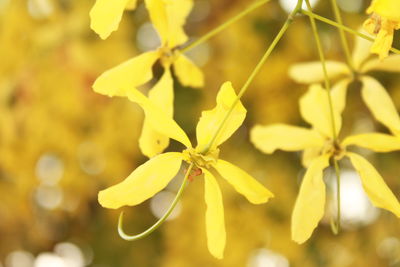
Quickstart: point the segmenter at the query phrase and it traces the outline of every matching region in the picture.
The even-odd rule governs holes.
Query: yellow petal
[[[352,55],[352,59],[354,66],[356,70],[360,70],[363,63],[367,60],[370,55],[370,51],[372,44],[370,41],[366,40],[365,39],[358,36],[355,38],[355,42],[354,49]],[[369,35],[366,31],[361,28],[357,31],[364,33],[363,34]]]
[[[377,152],[388,152],[393,151],[400,150],[400,138],[390,135],[378,133],[368,133],[364,134],[360,134],[352,136],[345,138],[342,144],[344,146],[348,146],[353,145],[368,149]]]
[[[204,85],[204,77],[202,71],[189,59],[184,55],[178,52],[177,53],[177,57],[173,64],[175,73],[179,80],[183,86],[194,87],[203,87]]]
[[[192,9],[193,5],[193,0],[166,0],[167,4],[168,23],[169,31],[168,43],[169,47],[175,47],[184,43],[188,40],[188,38],[184,31],[183,27],[185,24],[187,16],[189,15]]]
[[[400,204],[392,192],[386,184],[383,179],[373,166],[365,159],[357,154],[351,153],[347,153],[347,155],[350,159],[354,167],[359,174],[362,181],[363,187],[372,203],[374,206],[385,209],[392,212],[398,217],[400,217]]]
[[[105,72],[100,76],[96,80],[93,86],[95,92],[109,96],[126,96],[128,90],[136,90],[136,87],[145,83],[151,80],[153,76],[152,67],[158,58],[158,52],[148,52],[142,54],[127,61]]]
[[[400,72],[400,55],[391,55],[386,58],[382,60],[378,59],[373,59],[369,61],[363,66],[362,71],[364,73],[373,70],[379,71],[396,72]]]
[[[189,139],[184,131],[180,127],[171,117],[166,114],[166,112],[152,102],[138,90],[128,91],[128,98],[132,101],[136,103],[141,106],[145,113],[146,119],[153,129],[161,134],[178,141],[185,145],[187,148],[191,148],[191,144]]]
[[[191,0],[145,0],[147,8],[149,11],[150,17],[153,24],[160,36],[162,45],[166,45],[171,48],[175,47],[182,44],[187,41],[187,37],[184,31],[183,27],[185,23],[187,17],[192,9],[193,3]]]
[[[375,118],[391,130],[395,134],[400,134],[400,119],[396,109],[393,103],[391,98],[382,85],[376,80],[368,76],[362,76],[361,80],[363,84],[362,91],[361,90],[363,100]]]
[[[224,210],[223,206],[222,195],[218,184],[213,175],[206,169],[202,169],[204,174],[205,184],[205,201],[207,206],[206,213],[206,224],[207,242],[208,248],[211,254],[218,259],[222,259],[224,251],[226,241],[226,237],[224,217]]]
[[[305,175],[301,185],[299,194],[296,201],[292,216],[292,223],[291,227],[293,240],[298,243],[302,243],[309,239],[314,229],[316,228],[324,213],[325,201],[325,185],[323,179],[323,171],[329,164],[329,155],[324,155],[313,160]]]
[[[311,85],[307,93],[301,97],[300,102],[300,111],[302,116],[306,122],[310,123],[313,127],[315,129],[322,134],[329,137],[333,138],[333,129],[331,119],[331,113],[329,107],[329,103],[327,93],[320,85],[315,84]],[[334,95],[331,94],[332,98],[333,110],[333,114],[337,136],[340,130],[342,121],[340,114],[340,109],[342,105],[342,102],[333,98]],[[340,94],[336,94],[335,96],[340,96]]]
[[[119,208],[125,205],[132,206],[139,204],[153,196],[167,186],[167,185],[175,176],[179,170],[181,165],[182,159],[181,153],[172,152],[159,155],[151,159],[136,169],[122,182],[99,192],[98,199],[99,202],[103,207],[115,209]]]
[[[122,17],[122,15],[126,7],[129,0],[112,0],[114,1],[106,0],[97,0],[90,12],[91,23],[91,27],[102,39],[106,39],[113,31],[117,30]]]
[[[169,69],[165,69],[165,71],[163,75],[159,81],[149,92],[149,100],[152,102],[165,112],[165,115],[173,119],[173,80]],[[147,117],[145,117],[144,121],[141,135],[139,139],[139,146],[143,154],[148,157],[152,157],[162,152],[169,144],[169,140],[168,136],[162,134],[153,129]]]
[[[347,91],[348,86],[351,81],[350,79],[343,79],[334,84],[331,89],[331,95],[334,107],[336,111],[340,114],[344,111],[346,103],[346,99]]]
[[[214,135],[216,133],[227,114],[236,100],[237,96],[232,86],[231,82],[225,82],[221,87],[216,100],[217,104],[215,108],[211,110],[203,111],[200,119],[197,125],[196,132],[198,144],[197,150],[201,151],[208,146]],[[239,101],[234,108],[227,121],[225,121],[224,125],[218,134],[210,149],[212,150],[225,141],[242,125],[246,115],[246,110],[240,101]]]
[[[164,0],[145,0],[145,3],[148,11],[153,25],[157,31],[160,37],[161,41],[161,45],[164,46],[166,43],[168,39],[168,21],[166,8],[166,4]]]
[[[319,147],[317,148],[312,148],[304,149],[303,153],[302,154],[302,165],[306,168],[308,168],[314,159],[318,158],[321,154],[323,152],[323,148]]]
[[[250,135],[250,139],[253,144],[260,150],[265,153],[272,153],[276,150],[279,149],[287,151],[296,151],[303,150],[307,148],[319,148],[323,147],[325,141],[323,137],[316,131],[294,126],[287,125],[283,124],[272,124],[274,125],[265,126],[257,125],[251,129]]]
[[[246,197],[248,201],[254,204],[259,204],[267,202],[271,198],[275,196],[254,178],[244,171],[236,166],[226,161],[222,160],[218,160],[216,164],[213,166],[223,178],[227,180],[235,189],[239,193]]]
[[[368,9],[369,12],[374,12],[385,18],[397,21],[400,21],[400,11],[399,13],[400,7],[400,1],[396,0],[374,0],[371,5]]]
[[[316,83],[324,81],[324,75],[322,67],[321,62],[309,62],[297,64],[292,65],[289,69],[289,76],[294,80],[299,83],[306,84]],[[326,65],[328,73],[329,78],[332,79],[336,78],[341,75],[346,75],[350,74],[348,67],[343,63],[335,61],[326,61]]]

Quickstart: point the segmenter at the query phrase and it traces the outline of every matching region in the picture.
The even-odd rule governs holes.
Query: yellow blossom
[[[173,79],[171,75],[171,66],[173,66],[175,74],[183,86],[202,87],[204,82],[204,78],[201,70],[184,55],[177,50],[176,46],[180,45],[187,41],[187,37],[183,30],[183,26],[187,17],[191,10],[192,6],[192,2],[188,0],[176,0],[172,1],[160,0],[145,0],[152,21],[160,36],[161,41],[161,45],[157,50],[144,53],[129,60],[103,73],[95,82],[93,86],[94,91],[98,93],[110,96],[118,96],[127,97],[128,92],[135,90],[140,86],[145,84],[153,78],[153,73],[152,69],[154,64],[159,61],[164,69],[164,73],[158,82],[149,92],[149,99],[157,105],[161,107],[168,116],[173,117]],[[145,156],[152,157],[162,152],[169,144],[169,138],[151,127],[146,117],[143,124],[142,134],[139,140],[140,149]]]
[[[369,162],[361,156],[347,150],[349,146],[355,145],[377,152],[385,152],[400,150],[400,138],[385,134],[377,133],[369,133],[351,136],[346,138],[341,142],[334,140],[328,101],[325,90],[319,85],[311,85],[308,92],[300,99],[300,108],[301,114],[305,121],[312,125],[312,129],[281,124],[275,124],[267,126],[256,125],[251,131],[251,142],[259,149],[265,153],[272,153],[276,150],[295,151],[304,150],[304,163],[307,168],[294,208],[292,216],[292,239],[299,243],[303,243],[309,238],[324,214],[325,200],[325,185],[323,181],[323,170],[329,166],[329,159],[341,160],[345,157],[349,158],[351,162],[361,179],[364,189],[372,203],[376,206],[390,211],[400,218],[400,204],[381,176]],[[338,88],[332,90],[333,114],[338,135],[341,127],[341,113],[344,107],[344,94],[338,94]],[[386,101],[381,97],[374,101]],[[385,115],[389,114],[389,110],[385,110]],[[398,121],[392,121],[398,127]]]
[[[374,43],[371,48],[371,52],[379,55],[380,59],[383,59],[388,56],[388,53],[392,45],[393,40],[394,30],[400,29],[400,1],[396,0],[373,0],[370,6],[367,10],[367,14],[372,14],[369,19],[364,22],[364,28],[371,34],[377,35]]]
[[[328,72],[328,78],[335,81],[333,88],[333,93],[346,96],[349,84],[355,79],[361,82],[361,95],[365,103],[372,113],[379,109],[384,110],[388,107],[385,102],[377,101],[373,102],[374,98],[368,96],[372,89],[379,96],[388,95],[385,89],[376,79],[369,75],[369,72],[374,71],[400,72],[400,55],[391,55],[383,60],[381,60],[374,58],[370,58],[370,52],[371,44],[370,42],[358,37],[356,40],[354,49],[352,55],[352,59],[354,71],[357,75],[355,77],[346,64],[338,61],[326,61],[326,65]],[[299,83],[305,84],[320,83],[324,82],[324,76],[320,61],[317,61],[295,64],[290,67],[289,72],[290,77]],[[344,108],[344,100],[343,104],[342,108]]]
[[[215,137],[218,129],[237,97],[230,82],[226,82],[222,86],[217,96],[217,104],[214,109],[203,112],[197,126],[196,131],[198,145],[194,149],[185,133],[171,117],[166,115],[160,108],[138,91],[128,91],[127,94],[130,99],[140,105],[145,112],[148,123],[157,131],[164,135],[174,139],[185,145],[186,149],[182,153],[174,152],[168,152],[156,156],[137,168],[122,182],[100,192],[99,197],[99,202],[103,207],[116,209],[126,205],[131,206],[139,204],[153,196],[167,185],[179,171],[182,161],[192,164],[204,174],[205,186],[205,201],[207,206],[206,215],[206,230],[209,250],[213,256],[219,259],[223,257],[226,235],[225,230],[224,215],[221,191],[213,173],[217,173],[233,186],[236,191],[245,196],[252,204],[259,204],[267,202],[269,198],[273,197],[273,194],[243,170],[228,162],[218,158],[219,151],[218,146],[228,139],[242,124],[246,115],[246,110],[240,102],[233,109],[231,115]]]

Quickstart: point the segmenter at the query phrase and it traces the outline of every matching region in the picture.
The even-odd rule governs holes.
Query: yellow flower
[[[350,83],[355,79],[361,82],[361,91],[362,99],[373,114],[380,110],[384,110],[388,107],[386,103],[381,101],[374,101],[374,97],[370,97],[372,92],[379,96],[387,95],[385,88],[375,79],[371,76],[369,76],[369,72],[374,71],[400,72],[400,55],[391,55],[383,60],[370,57],[369,51],[371,46],[371,42],[358,37],[356,40],[354,49],[352,55],[352,59],[354,70],[357,75],[355,76],[345,63],[337,61],[327,61],[326,64],[329,79],[336,82],[333,87],[333,91],[345,97]],[[302,84],[323,83],[324,77],[320,61],[311,62],[301,63],[292,65],[289,70],[289,76],[297,82]]]
[[[192,7],[191,1],[185,0],[175,0],[171,1],[161,0],[147,0],[145,1],[154,25],[158,31],[162,40],[161,47],[154,51],[147,52],[133,58],[103,73],[95,82],[93,86],[94,91],[98,93],[110,96],[121,96],[126,97],[129,91],[137,90],[138,87],[150,81],[153,77],[152,67],[158,59],[165,70],[159,82],[149,91],[149,99],[157,105],[161,107],[168,116],[173,117],[173,79],[171,75],[171,66],[174,66],[174,72],[183,86],[202,87],[204,82],[204,78],[200,69],[195,65],[185,56],[176,49],[176,46],[186,42],[187,38],[183,30],[184,22]],[[145,118],[139,143],[142,153],[147,156],[151,157],[160,153],[169,145],[169,138],[152,128]]]
[[[364,27],[369,33],[377,35],[375,42],[371,48],[371,52],[379,55],[380,59],[383,59],[388,56],[388,53],[392,45],[394,30],[400,29],[400,1],[396,0],[373,0],[370,6],[367,10],[368,15],[372,13],[371,17],[364,22]]]
[[[368,133],[347,137],[341,142],[334,141],[330,117],[329,105],[325,90],[319,85],[311,85],[308,92],[300,99],[300,112],[305,121],[312,125],[311,129],[281,124],[266,126],[256,125],[251,131],[251,140],[256,147],[266,153],[272,153],[276,150],[295,151],[304,150],[305,163],[307,167],[294,208],[292,216],[292,239],[299,243],[305,242],[311,235],[313,231],[317,226],[324,213],[325,201],[325,185],[323,181],[323,171],[330,165],[329,160],[333,158],[337,160],[348,157],[361,179],[364,189],[372,203],[376,206],[393,212],[396,216],[400,218],[400,204],[383,179],[371,164],[364,157],[346,150],[349,146],[354,145],[372,150],[376,152],[385,152],[400,150],[400,138],[380,133]],[[337,89],[333,89],[332,96],[334,119],[336,127],[336,134],[339,134],[342,122],[341,115],[345,105],[345,98]],[[376,95],[375,101],[380,101],[386,97]]]
[[[138,91],[129,91],[128,96],[131,100],[139,104],[143,109],[150,125],[157,131],[184,144],[186,148],[182,153],[174,152],[168,152],[156,156],[137,168],[122,182],[100,192],[99,197],[99,202],[103,207],[116,209],[126,205],[131,206],[139,204],[153,196],[167,185],[178,172],[183,161],[193,164],[196,169],[201,169],[204,174],[205,184],[205,201],[207,205],[206,218],[206,228],[209,252],[217,258],[222,258],[225,245],[226,238],[222,197],[218,184],[214,177],[213,172],[218,173],[240,193],[246,197],[251,203],[258,204],[267,202],[274,195],[243,170],[228,162],[218,158],[219,151],[218,146],[228,139],[244,121],[246,114],[246,110],[240,102],[236,105],[228,119],[212,143],[211,140],[237,97],[230,82],[226,82],[222,86],[217,96],[217,104],[214,109],[203,112],[196,129],[198,146],[194,149],[186,134],[171,117],[167,116],[160,108]]]

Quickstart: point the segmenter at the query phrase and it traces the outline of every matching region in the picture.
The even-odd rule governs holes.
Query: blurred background
[[[187,189],[182,200],[168,222],[149,237],[133,243],[121,240],[116,231],[119,211],[103,209],[97,202],[97,192],[122,180],[147,159],[139,153],[138,140],[143,118],[141,108],[125,99],[110,98],[94,93],[91,88],[94,79],[104,71],[140,53],[157,47],[158,40],[142,2],[134,12],[125,12],[120,28],[104,42],[89,29],[89,12],[95,0],[0,0],[0,267],[143,267],[152,266],[175,267],[200,266],[277,267],[300,266],[400,266],[400,233],[399,220],[387,212],[373,208],[364,193],[357,176],[346,162],[342,163],[342,187],[343,231],[335,237],[330,230],[329,218],[335,213],[333,175],[327,175],[328,197],[326,216],[309,241],[303,245],[298,245],[290,240],[290,216],[304,171],[299,154],[278,152],[273,155],[264,155],[252,146],[248,137],[249,128],[258,123],[265,124],[280,122],[305,126],[298,113],[298,100],[307,88],[290,80],[287,71],[290,64],[317,59],[317,55],[307,18],[298,18],[288,31],[242,100],[249,112],[245,123],[233,137],[221,147],[221,157],[235,163],[255,177],[277,196],[265,205],[253,206],[222,180],[218,180],[223,192],[227,233],[227,245],[224,259],[219,261],[211,256],[206,247],[203,182],[196,178]],[[226,80],[232,81],[236,89],[240,88],[295,4],[293,0],[272,0],[188,54],[205,71],[206,88],[198,90],[175,85],[175,118],[194,140],[196,124],[202,110],[213,108],[218,87]],[[195,39],[239,12],[250,4],[251,0],[194,0],[195,5],[186,27],[188,35]],[[142,205],[126,209],[125,229],[131,233],[143,231],[161,216],[176,193],[183,171],[166,189]],[[342,134],[374,130],[387,131],[374,122],[361,100],[357,86],[349,91]],[[395,194],[400,196],[399,153],[376,155],[361,151],[374,164]],[[357,30],[367,17],[364,12],[370,0],[338,0],[346,24]],[[337,29],[326,25],[318,24],[328,59],[343,60]],[[400,108],[400,77],[395,74],[372,73],[388,88],[396,105]],[[321,0],[314,5],[317,13],[333,18],[329,0]],[[182,147],[172,141],[168,151],[180,151]],[[348,36],[352,47],[355,38]]]

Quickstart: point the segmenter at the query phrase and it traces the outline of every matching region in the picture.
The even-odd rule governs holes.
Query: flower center
[[[328,154],[332,156],[336,159],[339,160],[343,158],[345,154],[345,148],[342,147],[339,142],[335,141],[331,139],[328,139],[325,143],[322,149],[322,154]]]
[[[202,154],[198,152],[193,148],[188,148],[182,152],[185,161],[189,163],[194,163],[196,167],[200,168],[204,167],[205,168],[210,168],[212,164],[214,164],[217,162],[219,154],[219,149],[216,149],[212,150],[205,154]]]
[[[168,67],[173,63],[175,56],[173,50],[166,46],[162,46],[164,47],[160,47],[158,50],[160,54],[160,61],[163,67]]]

